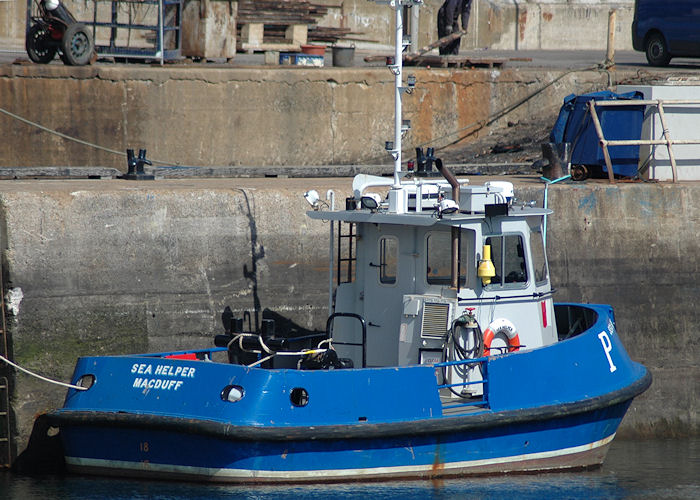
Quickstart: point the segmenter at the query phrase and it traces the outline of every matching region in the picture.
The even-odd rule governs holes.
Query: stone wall
[[[62,181],[56,182],[0,181],[0,221],[4,278],[8,306],[11,353],[18,364],[58,380],[70,380],[76,356],[87,354],[109,354],[173,350],[213,345],[213,335],[223,332],[219,315],[228,304],[238,316],[268,308],[298,324],[324,326],[327,315],[327,224],[306,219],[305,183],[295,180],[278,182],[228,179],[205,181]],[[35,414],[62,403],[64,389],[26,376],[13,377],[13,404],[20,436],[27,438]],[[260,324],[260,314],[252,314],[252,325]],[[1,365],[0,374],[9,374]]]
[[[697,183],[669,184],[585,184],[549,188],[549,206],[556,211],[549,221],[548,252],[554,286],[558,289],[555,300],[613,304],[620,334],[631,357],[651,368],[654,380],[651,388],[634,403],[621,428],[621,433],[668,437],[700,432],[700,409],[697,398],[700,387],[700,335],[695,327],[700,319],[700,313],[694,303],[700,292],[700,204],[698,198],[700,187]]]
[[[169,165],[222,166],[326,165],[389,162],[383,142],[393,139],[393,76],[385,68],[269,69],[241,69],[123,66],[96,66],[74,67],[59,65],[0,65],[0,107],[36,124],[32,126],[0,113],[0,133],[6,140],[0,142],[0,166],[100,166],[127,169],[124,157],[109,151],[146,148],[150,159]],[[634,79],[636,74],[623,72],[528,70],[454,71],[450,69],[409,69],[418,79],[414,93],[404,98],[404,118],[411,120],[412,129],[403,142],[406,151],[425,143],[437,148],[459,141],[502,110],[514,106],[512,111],[490,125],[503,128],[510,122],[553,121],[565,95],[608,88],[617,78]],[[37,125],[102,148],[78,143],[40,129]]]

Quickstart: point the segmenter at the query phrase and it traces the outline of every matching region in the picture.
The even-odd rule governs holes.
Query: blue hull
[[[60,428],[68,469],[79,472],[236,482],[317,481],[404,477],[435,477],[588,467],[600,464],[632,399],[650,385],[651,377],[644,367],[631,361],[618,339],[608,307],[588,306],[597,309],[598,319],[587,331],[568,340],[539,349],[487,358],[484,407],[471,407],[454,416],[444,415],[432,366],[321,371],[269,370],[232,365],[147,356],[82,358],[76,367],[75,382],[86,372],[95,376],[95,385],[85,392],[70,390],[64,407],[48,415],[50,422]],[[234,403],[223,401],[219,394],[228,383],[245,388],[245,397]],[[290,392],[302,386],[309,394],[308,404],[301,407],[290,404]]]
[[[600,463],[629,404],[629,400],[607,408],[573,416],[467,431],[366,439],[326,439],[251,441],[232,436],[227,439],[195,432],[198,425],[191,425],[191,433],[165,431],[135,423],[126,427],[79,426],[63,428],[66,457],[69,468],[76,471],[225,481],[304,481],[362,479],[385,477],[444,477],[452,475],[479,474],[586,467]]]

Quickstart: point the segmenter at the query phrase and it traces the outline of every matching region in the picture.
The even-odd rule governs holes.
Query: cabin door
[[[413,244],[408,243],[413,240],[404,236],[402,232],[412,232],[408,229],[397,226],[381,225],[369,227],[365,238],[366,264],[363,303],[363,315],[367,323],[367,366],[392,366],[398,363],[398,344],[404,294],[413,292],[415,271]]]

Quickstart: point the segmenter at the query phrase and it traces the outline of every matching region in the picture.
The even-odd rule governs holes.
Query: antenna
[[[397,189],[401,187],[402,141],[402,134],[407,131],[409,126],[402,119],[402,93],[412,93],[415,86],[415,79],[414,75],[409,75],[407,88],[403,86],[403,63],[402,56],[404,48],[411,44],[410,37],[403,37],[403,6],[413,7],[421,5],[424,0],[374,0],[378,4],[387,4],[395,10],[395,26],[394,57],[387,58],[387,66],[394,75],[395,79],[394,90],[395,94],[394,137],[393,143],[389,141],[386,142],[386,149],[394,160],[394,179],[392,188]]]

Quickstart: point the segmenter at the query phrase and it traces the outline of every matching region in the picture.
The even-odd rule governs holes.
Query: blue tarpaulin
[[[581,95],[571,94],[565,98],[558,117],[550,133],[550,141],[558,144],[571,142],[571,165],[601,166],[603,172],[607,172],[603,152],[588,109],[588,101],[594,101],[643,99],[642,93],[636,91],[617,95],[609,90]],[[606,140],[640,140],[645,105],[638,106],[610,107],[597,108],[598,117]],[[637,175],[639,157],[639,146],[608,146],[614,174],[630,177]]]

